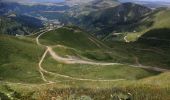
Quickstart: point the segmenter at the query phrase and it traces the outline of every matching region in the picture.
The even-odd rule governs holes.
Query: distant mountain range
[[[18,34],[19,35],[26,35],[30,34],[35,31],[44,26],[41,20],[39,20],[35,18],[23,15],[8,14],[10,15],[1,16],[0,19],[0,34],[5,34],[14,35]]]
[[[118,0],[121,2],[131,2],[139,4],[152,8],[166,7],[170,7],[170,1],[166,0],[168,1],[164,0],[155,0],[157,1],[151,0]]]
[[[105,34],[109,33],[113,31],[122,31],[125,29],[119,27],[123,25],[128,25],[134,23],[143,17],[147,14],[151,12],[151,9],[148,8],[137,4],[129,3],[124,3],[114,7],[109,7],[109,8],[97,11],[90,12],[88,15],[82,15],[78,17],[77,16],[77,20],[74,20],[73,23],[79,25],[77,26],[81,26],[87,30],[91,31],[95,33],[100,33]]]
[[[87,31],[94,33],[98,35],[101,35],[101,37],[105,36],[113,32],[113,31],[120,32],[124,32],[128,31],[133,32],[131,31],[137,30],[134,25],[139,21],[146,17],[146,16],[152,12],[152,3],[155,7],[157,5],[152,2],[153,1],[143,1],[123,0],[119,0],[121,1],[115,0],[88,0],[84,1],[80,0],[67,0],[64,2],[50,4],[48,3],[42,3],[31,5],[24,5],[20,3],[8,2],[0,2],[0,14],[3,15],[10,15],[11,13],[15,13],[18,15],[28,15],[33,17],[31,18],[44,18],[48,20],[58,20],[62,23],[67,24],[65,25],[70,24],[77,25]],[[134,1],[133,2],[135,3],[128,3],[130,2]],[[148,5],[146,4],[150,4],[150,6]],[[164,3],[166,2],[161,2]]]

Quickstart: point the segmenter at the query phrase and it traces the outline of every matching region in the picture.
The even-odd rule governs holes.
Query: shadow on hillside
[[[170,45],[170,29],[166,28],[162,28],[160,29],[154,29],[147,32],[142,36],[139,38],[138,42],[153,46],[165,46]]]

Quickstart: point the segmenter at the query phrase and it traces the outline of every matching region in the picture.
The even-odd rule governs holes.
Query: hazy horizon
[[[0,1],[11,2],[34,2],[38,3],[47,2],[64,2],[66,0],[0,0]],[[146,1],[159,2],[157,1],[161,2],[159,1],[166,2],[170,2],[170,0],[119,0],[122,1],[135,1],[133,2],[138,1]]]

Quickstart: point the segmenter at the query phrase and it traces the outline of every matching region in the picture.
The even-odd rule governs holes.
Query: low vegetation
[[[43,49],[43,48],[37,46],[35,43],[34,39],[23,37],[15,37],[4,35],[0,35],[0,43],[1,47],[0,52],[0,80],[3,81],[15,82],[32,83],[38,83],[42,82],[41,79],[40,75],[38,71],[37,65],[42,54],[44,50]]]
[[[135,32],[134,31],[135,36],[126,37],[132,39],[136,36],[141,35],[142,35],[138,41],[131,43],[127,43],[120,41],[108,41],[102,42],[75,26],[67,26],[42,34],[39,41],[42,45],[37,45],[36,42],[35,36],[25,37],[27,36],[22,36],[14,37],[0,34],[0,99],[8,100],[38,100],[59,99],[74,100],[72,99],[81,100],[121,100],[119,99],[128,100],[169,100],[170,96],[170,79],[169,81],[170,72],[163,72],[145,68],[141,68],[141,66],[153,67],[169,69],[170,63],[170,55],[168,55],[170,51],[169,44],[169,29],[168,24],[164,24],[168,19],[164,11],[159,11],[161,12],[153,13],[155,22],[144,34],[142,33]],[[41,65],[39,63],[45,51],[45,46],[51,47],[54,52],[63,58],[71,58],[79,60],[106,63],[118,63],[116,64],[104,66],[105,65],[81,64],[69,64],[55,60],[49,52],[48,52]],[[143,41],[147,38],[154,37],[157,39],[155,43],[151,41]],[[160,20],[160,15],[164,15],[166,19]],[[163,43],[159,42],[158,46],[157,41],[163,41]],[[162,32],[167,36],[162,36]],[[157,25],[163,25],[163,27]]]

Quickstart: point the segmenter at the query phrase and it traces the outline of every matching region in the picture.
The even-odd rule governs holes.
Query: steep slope
[[[64,12],[70,8],[70,7],[66,5],[63,3],[29,3],[29,2],[24,4],[24,3],[7,2],[5,2],[5,0],[2,3],[0,0],[0,15],[6,15],[11,13],[15,13],[21,15],[25,14],[31,16],[38,18],[57,19],[64,17],[63,14]]]
[[[3,81],[11,82],[36,83],[40,83],[42,82],[41,79],[39,72],[37,68],[37,64],[43,52],[43,48],[37,46],[34,41],[33,39],[22,37],[19,38],[6,35],[0,35],[0,46],[1,44],[0,53],[0,80]]]
[[[158,39],[168,41],[170,38],[169,38],[170,20],[169,15],[170,17],[170,10],[168,9],[164,9],[164,8],[162,9],[158,9],[152,12],[152,13],[145,17],[141,20],[139,21],[135,24],[130,26],[129,28],[133,30],[136,30],[136,32],[132,32],[132,31],[127,34],[127,39],[130,41],[135,41],[142,35],[144,35],[140,38],[146,39],[147,37],[151,39],[148,40],[153,40],[153,42],[156,38],[158,41],[158,42],[162,42]]]
[[[41,42],[43,43],[52,45],[56,45],[55,44],[68,46],[73,48],[86,49],[90,49],[97,48],[97,46],[89,39],[92,38],[91,36],[86,33],[82,31],[82,30],[77,27],[63,27],[65,28],[61,28],[57,30],[51,31],[49,33],[45,34],[40,38],[46,40],[50,43]]]
[[[48,56],[44,58],[45,60],[44,62],[42,59],[43,65],[43,67],[49,71],[46,72],[50,71],[54,72],[57,68],[56,65],[60,66],[61,64],[66,68],[60,69],[62,75],[63,74],[67,74],[75,77],[79,77],[79,73],[72,73],[68,72],[68,70],[72,72],[74,72],[73,68],[74,69],[81,71],[87,72],[90,74],[85,77],[81,77],[78,79],[85,78],[97,80],[101,77],[104,77],[103,80],[106,78],[111,79],[109,80],[120,78],[124,78],[132,80],[137,79],[143,78],[149,76],[155,75],[160,73],[154,70],[151,71],[147,69],[143,69],[126,64],[116,64],[115,62],[112,64],[107,63],[104,66],[104,62],[109,61],[109,62],[114,61],[115,57],[118,62],[118,56],[113,55],[111,51],[111,53],[109,53],[106,46],[86,33],[82,32],[83,31],[76,27],[66,27],[64,28],[58,29],[54,31],[51,31],[45,34],[45,33],[40,37],[40,41],[39,42],[49,46],[59,55],[64,57],[68,57],[68,59],[73,59],[71,60],[72,62],[75,58],[77,62],[81,60],[82,61],[90,62],[101,61],[101,63],[95,64],[96,63],[88,64],[89,63],[82,64],[84,63],[76,64],[66,64],[62,62],[55,61],[52,57]],[[39,81],[41,77],[40,76],[39,70],[38,68],[38,64],[41,59],[41,55],[43,55],[43,47],[39,46],[35,44],[35,39],[31,38],[23,37],[14,37],[5,35],[1,35],[0,39],[0,43],[1,47],[0,52],[4,53],[0,53],[0,72],[1,70],[0,76],[2,81],[16,82],[27,83],[40,83],[43,81]],[[111,73],[116,69],[113,68],[116,68],[118,72],[123,70],[126,69],[126,70],[131,72],[131,76],[125,77],[127,73],[125,70],[124,75],[115,72],[115,74]],[[93,70],[99,70],[96,72],[91,72],[90,70],[86,70],[87,68]],[[44,74],[48,79],[48,73],[44,72]],[[72,52],[69,52],[65,49],[72,49]],[[82,66],[87,66],[83,69]],[[137,73],[143,73],[143,75],[139,74]],[[67,62],[67,58],[63,58],[61,59],[66,59]],[[103,76],[100,75],[101,71]],[[66,35],[70,35],[67,38]],[[66,67],[70,66],[68,69]],[[106,71],[102,72],[104,69]],[[68,73],[63,73],[63,72],[67,72]],[[61,51],[58,50],[60,49]]]
[[[66,15],[70,16],[71,18],[71,16],[75,18],[82,16],[84,16],[88,15],[92,12],[94,11],[98,11],[111,7],[117,6],[119,3],[117,0],[91,0],[91,1],[84,3],[82,3],[82,4],[71,7],[71,9],[69,9],[66,13]]]
[[[128,44],[121,42],[116,41],[109,43],[106,45],[93,37],[89,35],[89,33],[83,31],[78,28],[68,26],[70,27],[66,27],[58,29],[54,31],[51,31],[41,36],[40,41],[42,44],[47,45],[54,47],[54,51],[57,51],[57,54],[63,57],[79,58],[84,59],[84,58],[93,60],[98,61],[104,61],[109,62],[134,64],[140,65],[140,64],[148,66],[152,66],[157,67],[155,66],[169,68],[169,60],[170,56],[169,55],[165,55],[168,51],[169,53],[169,48],[165,49],[161,49],[150,47],[150,46],[132,43],[133,44]],[[154,51],[155,48],[158,51]],[[166,58],[167,59],[162,59],[162,58]],[[110,47],[106,46],[109,45]]]
[[[8,15],[0,17],[0,34],[4,34],[17,35],[15,34],[22,35],[31,34],[33,32],[38,30],[38,29],[43,27],[44,26],[42,22],[42,21],[39,20],[35,18],[23,15],[19,15],[12,14]]]
[[[143,61],[150,63],[156,66],[163,67],[158,65],[156,61],[164,64],[165,58],[170,55],[163,55],[161,50],[157,52],[153,51],[145,51],[135,50],[138,49],[146,47],[147,46],[141,46],[127,44],[123,44],[115,43],[112,49],[108,47],[101,42],[92,37],[82,30],[77,27],[69,26],[46,32],[39,33],[37,38],[19,37],[14,37],[3,35],[0,36],[0,45],[2,46],[0,49],[0,58],[0,78],[1,82],[0,87],[0,97],[4,98],[21,99],[34,99],[36,100],[56,98],[87,98],[98,99],[102,98],[106,99],[112,99],[118,97],[128,99],[126,98],[146,99],[146,98],[155,100],[155,98],[159,100],[169,98],[169,82],[168,78],[169,76],[169,72],[162,72],[162,73],[155,71],[155,67],[149,68],[145,68],[148,66],[143,66]],[[100,65],[100,64],[107,63],[105,59],[96,60],[99,64],[77,63],[81,60],[85,61],[94,62],[95,60],[89,57],[82,54],[87,52],[86,51],[90,52],[95,58],[101,58],[97,56],[105,56],[105,53],[100,55],[104,51],[112,57],[116,57],[108,62],[114,62],[110,65]],[[136,63],[136,65],[133,65],[126,63],[115,55],[112,55],[112,53],[116,54],[125,58],[128,57],[125,61],[134,59],[133,64]],[[67,59],[71,59],[70,62],[73,62],[76,58],[76,63],[68,63],[59,61],[61,60],[54,59],[54,56],[60,57],[66,61],[68,61]],[[36,39],[39,43],[39,45],[35,44]],[[138,56],[144,59],[137,59]],[[95,54],[96,50],[99,54]],[[116,65],[115,62],[120,62]],[[46,80],[43,82],[44,78]],[[42,49],[46,48],[47,50]]]
[[[74,23],[81,26],[82,27],[86,29],[95,33],[98,33],[102,35],[106,35],[111,32],[114,31],[120,31],[124,30],[124,28],[120,28],[121,25],[127,25],[133,23],[134,23],[139,20],[147,14],[151,12],[151,9],[148,8],[143,6],[131,3],[123,3],[125,4],[121,4],[115,7],[111,7],[106,9],[104,9],[100,11],[91,12],[91,13],[85,16],[79,16],[75,22]]]
[[[148,31],[143,35],[139,38],[137,42],[143,43],[149,45],[153,46],[162,47],[169,48],[170,46],[169,47],[170,43],[170,29],[168,28],[161,28],[157,29],[152,29]]]
[[[0,14],[4,14],[3,15],[7,13],[14,12],[18,14],[24,14],[35,13],[35,12],[37,13],[45,11],[63,11],[69,9],[69,7],[63,4],[57,3],[50,4],[46,3],[37,3],[33,4],[35,3],[31,4],[31,3],[26,4],[11,2],[7,2],[3,1],[2,3],[0,0],[0,12],[1,12]]]
[[[156,2],[152,0],[149,1],[145,0],[118,0],[121,2],[131,2],[135,3],[149,7],[150,8],[154,8],[152,9],[163,7],[170,7],[170,2],[168,1],[161,0],[157,0]]]

